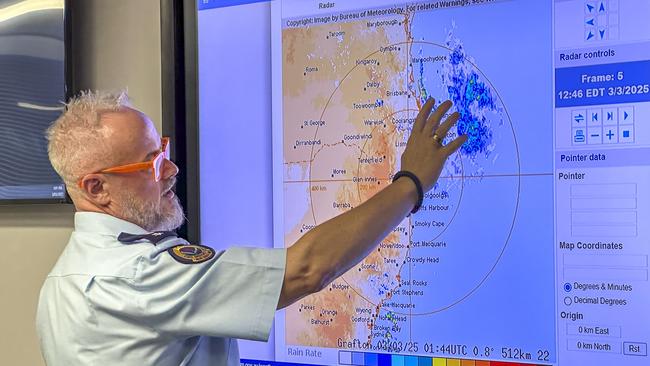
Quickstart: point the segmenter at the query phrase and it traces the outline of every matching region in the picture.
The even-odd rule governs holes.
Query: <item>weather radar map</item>
[[[282,37],[282,112],[283,216],[284,246],[290,246],[313,227],[364,202],[388,185],[396,172],[417,112],[428,98],[434,98],[437,105],[449,98],[461,117],[444,141],[467,133],[468,141],[449,159],[434,189],[427,193],[421,209],[398,225],[365,260],[321,291],[300,301],[286,309],[281,336],[285,344],[324,348],[380,351],[413,354],[438,354],[492,358],[504,345],[528,352],[546,352],[546,362],[555,358],[553,303],[553,249],[545,243],[553,242],[552,201],[552,135],[550,106],[535,100],[535,96],[550,92],[550,60],[528,53],[526,44],[546,31],[531,24],[529,33],[509,32],[512,19],[498,19],[505,8],[509,14],[520,12],[522,20],[531,13],[550,17],[543,5],[531,5],[520,2],[498,2],[489,6],[444,7],[444,1],[427,4],[408,4],[283,19]],[[525,63],[548,63],[549,75],[527,75]],[[484,27],[490,27],[490,39],[484,38]],[[503,343],[491,344],[496,334]],[[533,239],[526,232],[540,233]]]

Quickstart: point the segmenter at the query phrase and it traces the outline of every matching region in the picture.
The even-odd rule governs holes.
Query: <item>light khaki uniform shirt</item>
[[[106,214],[81,212],[75,214],[75,229],[68,244],[42,286],[37,313],[37,329],[45,362],[52,366],[130,365],[134,366],[221,365],[240,365],[236,338],[267,341],[278,302],[285,269],[286,249],[235,248],[215,253],[211,259],[195,264],[182,263],[171,252],[188,243],[182,238],[168,237],[156,244],[143,239],[130,243],[119,242],[117,238],[120,233],[147,234],[145,230],[131,223]]]

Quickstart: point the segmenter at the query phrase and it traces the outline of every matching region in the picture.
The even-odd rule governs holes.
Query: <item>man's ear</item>
[[[107,189],[107,182],[104,176],[100,174],[87,174],[82,180],[82,190],[89,201],[93,202],[98,206],[107,206],[111,200],[109,192]]]

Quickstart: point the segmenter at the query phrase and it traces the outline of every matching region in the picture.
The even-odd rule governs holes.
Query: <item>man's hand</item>
[[[417,176],[422,183],[424,192],[429,191],[438,179],[446,159],[460,147],[467,139],[466,135],[461,135],[443,147],[442,143],[451,127],[456,123],[459,117],[458,112],[451,114],[441,126],[440,121],[453,104],[449,101],[442,103],[435,111],[431,112],[434,104],[434,99],[430,98],[426,102],[416,117],[406,148],[401,158],[401,170],[409,171]]]
[[[398,179],[360,205],[315,227],[302,237],[287,250],[287,263],[283,285],[279,299],[278,308],[282,308],[313,292],[317,292],[365,258],[390,231],[399,224],[412,209],[416,189],[409,179]],[[451,106],[451,101],[444,102],[434,113],[430,113],[435,102],[430,98],[425,104],[416,119],[403,156],[401,170],[408,170],[420,179],[424,190],[428,191],[433,187],[448,156],[458,149],[467,140],[464,135],[444,146],[440,144],[458,118],[458,113],[453,114],[440,126],[440,120]]]

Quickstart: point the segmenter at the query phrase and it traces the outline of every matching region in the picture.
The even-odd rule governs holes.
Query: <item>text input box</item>
[[[563,265],[566,266],[593,266],[616,267],[635,267],[648,268],[648,259],[647,255],[601,255],[569,254],[565,254]]]
[[[636,198],[571,198],[571,210],[595,210],[628,209],[637,209],[637,202]]]
[[[586,225],[582,226],[571,226],[571,236],[590,237],[606,238],[615,237],[635,237],[638,235],[637,226],[591,226]]]
[[[637,225],[637,215],[636,211],[602,211],[591,211],[581,212],[575,211],[571,213],[571,222],[573,226],[624,226]]]
[[[575,184],[571,185],[570,190],[571,197],[598,197],[602,198],[609,197],[636,197],[637,191],[637,185],[634,183],[619,183],[615,184]]]
[[[625,281],[648,281],[648,273],[647,269],[615,269],[598,267],[600,268],[580,268],[564,267],[564,274],[563,278],[566,280],[597,280],[602,281],[602,280]]]

